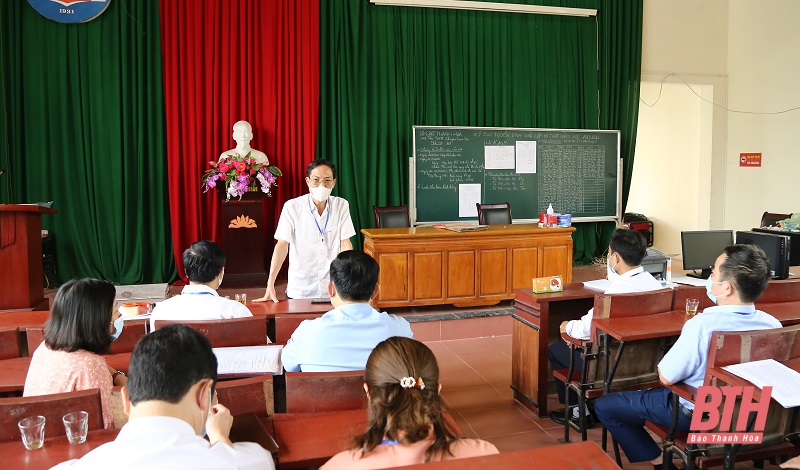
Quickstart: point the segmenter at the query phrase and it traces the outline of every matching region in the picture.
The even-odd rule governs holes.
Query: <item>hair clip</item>
[[[420,390],[424,390],[425,386],[424,382],[420,376],[416,380],[412,377],[402,377],[400,381],[401,387],[406,388],[419,388]]]

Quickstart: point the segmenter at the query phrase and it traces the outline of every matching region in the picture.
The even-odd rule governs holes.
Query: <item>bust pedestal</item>
[[[266,286],[268,275],[265,269],[264,260],[264,249],[266,234],[262,207],[267,199],[264,193],[251,191],[245,194],[240,201],[234,197],[228,202],[224,202],[224,192],[220,212],[220,230],[222,246],[226,253],[226,259],[224,285],[235,287],[243,287]]]

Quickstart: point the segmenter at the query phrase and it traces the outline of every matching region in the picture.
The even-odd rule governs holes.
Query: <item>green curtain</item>
[[[641,67],[643,0],[634,0],[622,2],[611,0],[599,0],[598,11],[598,23],[599,91],[600,107],[599,128],[604,129],[617,129],[621,131],[622,185],[622,211],[625,211],[629,193],[633,168],[638,119]],[[592,224],[578,224],[573,236],[575,260],[580,263],[590,262],[593,258],[605,252],[615,225],[609,222]]]
[[[83,24],[61,24],[41,17],[25,0],[9,0],[0,8],[0,96],[2,108],[0,139],[0,165],[7,173],[1,177],[0,202],[24,203],[53,200],[58,214],[44,216],[42,225],[56,237],[58,279],[91,276],[122,284],[164,282],[176,278],[169,228],[158,0],[114,0],[99,18]]]
[[[333,159],[340,167],[338,190],[349,202],[356,227],[372,227],[371,205],[397,205],[408,202],[408,158],[412,155],[411,125],[438,125],[621,129],[623,166],[623,208],[629,191],[635,143],[641,58],[642,0],[627,2],[599,1],[530,1],[526,3],[599,9],[597,19],[420,8],[374,6],[366,0],[321,0],[321,94],[318,157]],[[574,258],[576,263],[588,263],[605,252],[614,223],[576,223]]]
[[[411,125],[447,125],[513,127],[598,128],[597,24],[594,18],[584,18],[421,8],[375,6],[364,0],[321,0],[321,93],[318,156],[329,158],[339,165],[339,193],[350,201],[354,223],[359,227],[373,227],[372,205],[398,205],[408,200],[408,160],[412,153]],[[564,6],[595,8],[595,1],[573,1]]]

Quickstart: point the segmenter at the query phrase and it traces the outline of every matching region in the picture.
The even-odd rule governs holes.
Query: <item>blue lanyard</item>
[[[207,292],[190,292],[185,295],[214,295],[213,293]]]
[[[391,440],[383,439],[380,444],[383,445],[398,445],[398,441],[396,440]]]
[[[326,206],[327,214],[324,227],[320,227],[315,214],[314,213],[315,207],[312,207],[310,195],[308,201],[310,211],[316,225],[319,231],[322,241],[324,241],[324,232],[326,231],[327,227],[330,217],[331,209],[330,204],[328,199]]]

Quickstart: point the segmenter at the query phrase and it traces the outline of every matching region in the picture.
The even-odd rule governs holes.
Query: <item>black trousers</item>
[[[559,341],[550,345],[548,349],[548,358],[550,366],[552,370],[563,369],[567,369],[569,366],[570,349],[566,342]],[[575,348],[572,353],[574,360],[574,370],[580,372],[583,366],[584,361],[581,356],[583,353],[583,348]],[[566,387],[564,383],[556,378],[556,385],[559,401],[560,403],[564,404]],[[578,403],[578,395],[573,390],[570,394],[570,404],[575,405]]]

